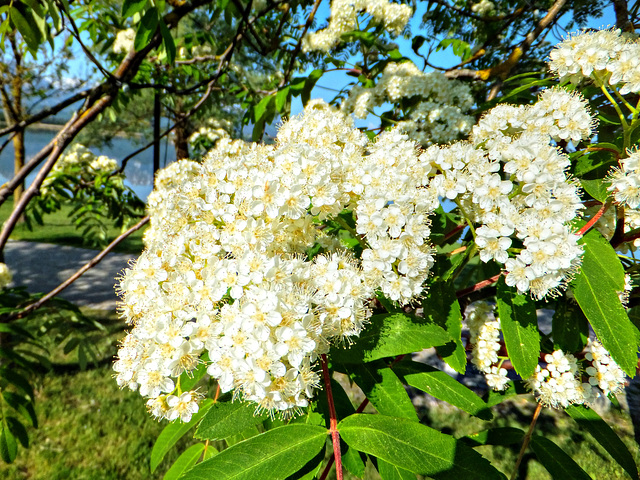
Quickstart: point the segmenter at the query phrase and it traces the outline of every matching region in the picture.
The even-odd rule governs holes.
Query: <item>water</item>
[[[153,149],[149,148],[128,161],[125,170],[126,177],[125,184],[133,189],[141,199],[145,200],[152,189],[153,183]],[[28,129],[25,135],[25,150],[26,160],[29,160],[51,141],[57,132],[48,130]],[[123,158],[142,146],[124,138],[118,137],[113,139],[111,146],[90,149],[97,155],[106,155],[117,160],[119,164]],[[0,154],[0,185],[13,177],[14,150],[11,142]],[[161,141],[160,158],[161,167],[175,160],[175,149],[169,144],[168,153],[166,149],[167,141]],[[31,183],[37,174],[37,168],[26,179],[27,186]],[[7,137],[2,137],[1,142],[5,141]]]

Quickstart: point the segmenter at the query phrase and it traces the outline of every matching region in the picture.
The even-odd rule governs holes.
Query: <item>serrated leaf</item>
[[[638,469],[633,456],[629,451],[627,447],[606,422],[593,410],[581,405],[572,405],[565,410],[576,422],[578,425],[590,433],[593,437],[611,456],[633,479],[638,479]]]
[[[15,459],[17,455],[17,443],[13,435],[2,421],[0,424],[0,457],[4,462],[8,463],[12,463]]]
[[[485,401],[468,388],[444,372],[428,365],[416,362],[402,363],[393,369],[401,378],[405,383],[426,393],[459,408],[469,414],[487,420],[491,419],[492,415]]]
[[[269,95],[262,98],[254,108],[253,111],[253,119],[255,123],[264,122],[268,120],[262,117],[267,117],[269,107],[271,103],[275,101],[275,95]]]
[[[359,386],[378,412],[384,415],[406,418],[415,421],[419,421],[414,407],[403,385],[398,378],[396,374],[381,361],[373,363],[360,365],[349,365],[348,370],[352,380]]]
[[[502,276],[497,285],[497,309],[508,355],[516,372],[524,379],[530,377],[534,372],[537,365],[540,352],[540,338],[538,328],[535,301],[526,295],[518,294],[515,288],[506,285]]]
[[[154,472],[165,456],[168,452],[176,443],[183,436],[198,423],[212,405],[211,400],[206,400],[200,404],[200,410],[192,417],[191,421],[187,423],[183,423],[178,420],[171,423],[165,427],[158,437],[152,449],[150,460],[150,468],[152,473]]]
[[[591,480],[591,478],[574,460],[552,441],[544,437],[534,434],[531,438],[531,446],[538,460],[549,472],[553,478],[561,479],[582,480]]]
[[[146,47],[150,42],[158,26],[158,13],[155,7],[153,7],[146,11],[139,23],[134,41],[134,47],[135,51],[139,51]]]
[[[519,444],[522,442],[524,435],[524,431],[520,429],[511,427],[499,427],[495,428],[489,429],[460,438],[459,440],[472,447],[487,445],[506,445]]]
[[[217,440],[226,438],[240,433],[260,423],[267,418],[267,414],[255,416],[256,405],[245,402],[226,402],[224,403],[218,403],[212,406],[203,418],[196,431],[195,437],[201,439]]]
[[[382,459],[378,459],[378,471],[382,480],[415,480],[416,476],[414,473],[392,464]]]
[[[141,12],[147,4],[147,0],[124,0],[122,7],[122,15],[123,19],[129,18],[135,14]]]
[[[323,427],[301,424],[290,424],[273,429],[232,446],[210,459],[195,466],[182,477],[183,480],[225,480],[229,479],[238,480],[272,480],[281,479],[293,474],[302,468],[320,452],[324,447],[328,431]]]
[[[463,478],[502,479],[503,475],[478,453],[451,437],[421,424],[405,419],[380,415],[355,414],[341,421],[338,426],[342,438],[352,447],[379,458],[391,464],[421,475],[437,476],[437,478]]]
[[[435,281],[429,287],[428,294],[422,304],[425,317],[435,324],[446,330],[453,340],[442,346],[438,346],[437,350],[439,354],[447,364],[460,374],[464,374],[466,370],[467,359],[465,349],[461,339],[462,327],[462,315],[459,303],[452,284],[447,282],[439,281]]]
[[[452,340],[449,334],[439,326],[420,318],[397,313],[389,314],[375,315],[371,317],[370,323],[361,334],[357,342],[349,348],[333,347],[331,351],[331,357],[333,361],[346,364],[367,362],[387,357],[391,357],[414,352],[439,345],[444,345]]]
[[[33,389],[31,385],[28,380],[14,369],[10,369],[5,367],[5,368],[0,369],[0,378],[3,378],[13,385],[19,390],[26,395],[32,399],[34,398],[34,394]],[[10,357],[14,357],[11,354]]]
[[[24,448],[29,448],[29,439],[27,431],[24,425],[17,419],[13,417],[6,417],[7,423],[11,432],[20,442]]]
[[[595,230],[590,230],[581,240],[584,246],[584,253],[581,269],[572,284],[572,288],[575,298],[602,344],[608,351],[621,368],[630,376],[634,376],[637,363],[637,345],[634,328],[618,296],[618,292],[624,290],[624,271],[615,251],[607,241]]]
[[[205,444],[199,443],[191,446],[180,455],[165,474],[162,480],[176,480],[180,478],[182,474],[194,465],[202,455],[205,448]]]

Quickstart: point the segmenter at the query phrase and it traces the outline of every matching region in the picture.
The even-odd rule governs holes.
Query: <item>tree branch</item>
[[[22,318],[37,309],[57,295],[81,277],[85,273],[96,265],[121,242],[125,239],[148,223],[150,218],[149,216],[145,216],[135,225],[120,235],[115,239],[106,247],[93,258],[66,280],[34,303],[30,304],[21,311],[8,316],[4,321],[5,323],[15,319]]]

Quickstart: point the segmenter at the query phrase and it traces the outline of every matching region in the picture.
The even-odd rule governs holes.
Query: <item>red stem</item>
[[[340,448],[340,439],[337,427],[337,418],[333,398],[331,386],[331,381],[327,364],[327,359],[326,354],[321,354],[321,361],[325,386],[329,408],[330,418],[330,431],[332,439],[333,449],[336,466],[336,470],[337,480],[343,480],[343,473]]]
[[[610,204],[605,202],[599,210],[577,233],[578,237],[584,235],[603,215]]]
[[[488,286],[496,282],[503,273],[500,273],[488,279],[481,281],[470,287],[460,290],[456,294],[456,298],[461,298],[469,294],[479,290]]]

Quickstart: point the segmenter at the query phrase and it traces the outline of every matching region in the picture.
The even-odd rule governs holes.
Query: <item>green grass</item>
[[[25,222],[19,223],[13,231],[10,238],[14,240],[19,240],[50,243],[87,248],[83,241],[83,236],[81,230],[77,229],[70,217],[71,205],[43,217],[44,225],[33,224],[33,230],[29,230]],[[122,241],[113,251],[128,253],[139,253],[143,250],[142,238],[144,231],[144,227]],[[4,223],[11,213],[14,201],[10,198],[0,206],[0,223]],[[108,240],[111,241],[121,233],[120,229],[113,227],[108,231]]]

